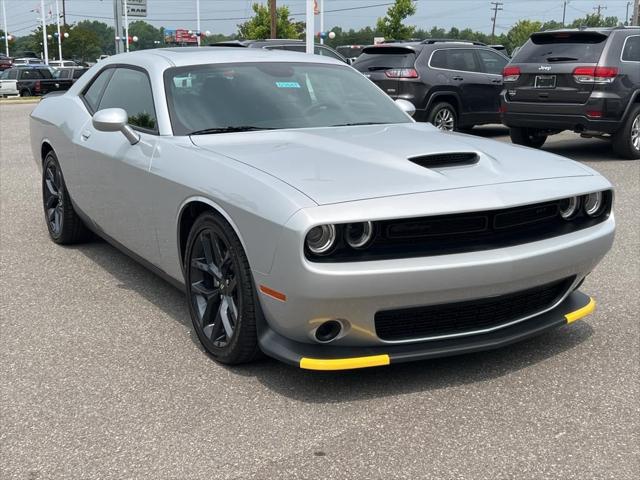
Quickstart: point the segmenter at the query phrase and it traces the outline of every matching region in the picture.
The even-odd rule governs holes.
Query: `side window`
[[[507,59],[506,59],[500,55],[490,51],[481,49],[477,51],[484,67],[483,71],[487,73],[497,75],[501,75],[503,70],[507,63]]]
[[[17,79],[18,73],[18,71],[14,69],[11,69],[6,72],[7,74],[6,78],[9,79],[13,80]],[[5,78],[4,75],[3,78]]]
[[[23,69],[21,73],[21,79],[24,80],[41,79],[42,77],[37,69]]]
[[[129,124],[148,130],[156,130],[156,119],[151,86],[147,75],[141,71],[128,68],[116,68],[100,100],[99,109],[114,108],[122,108],[127,112]]]
[[[444,69],[448,68],[447,63],[447,50],[438,50],[433,53],[431,58],[430,65],[435,68],[440,68]]]
[[[81,77],[85,72],[85,70],[83,69],[74,69],[73,72],[72,78],[75,79],[77,79]]]
[[[88,89],[84,91],[83,97],[92,112],[97,111],[100,99],[109,79],[113,73],[115,69],[107,69],[99,73],[90,85]]]
[[[481,70],[477,64],[475,55],[473,50],[467,49],[447,49],[447,64],[449,69],[470,72],[480,72]]]
[[[314,52],[314,53],[318,55],[325,56],[344,62],[345,62],[345,59],[335,53],[327,48],[323,47],[316,46]]]
[[[626,39],[622,56],[622,60],[625,61],[640,62],[640,36],[631,36]]]

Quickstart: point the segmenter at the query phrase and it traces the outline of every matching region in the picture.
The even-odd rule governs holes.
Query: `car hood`
[[[264,131],[192,136],[192,141],[196,146],[228,157],[249,165],[280,179],[303,193],[320,205],[390,196],[551,178],[593,175],[592,171],[571,160],[544,152],[468,135],[441,132],[427,124],[409,123],[403,124]],[[470,165],[427,168],[408,160],[416,156],[449,153],[472,152],[478,154],[479,162]]]

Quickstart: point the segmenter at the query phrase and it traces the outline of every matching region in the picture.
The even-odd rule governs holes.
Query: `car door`
[[[154,264],[157,259],[157,243],[152,217],[153,200],[149,170],[158,142],[157,121],[149,77],[143,69],[132,66],[119,66],[105,69],[89,86],[82,96],[91,115],[97,111],[109,108],[122,108],[127,112],[130,126],[140,134],[140,141],[133,146],[120,132],[104,132],[94,129],[90,115],[84,126],[76,135],[74,142],[76,148],[77,166],[74,184],[79,192],[76,201],[100,229],[128,249]]]
[[[486,113],[497,115],[500,105],[500,94],[503,86],[502,77],[503,68],[508,64],[508,59],[500,54],[488,49],[478,49],[476,52],[479,58],[481,68],[486,76],[486,95]]]

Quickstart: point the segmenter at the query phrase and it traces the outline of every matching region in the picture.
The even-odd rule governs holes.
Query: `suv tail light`
[[[38,80],[35,82],[35,86],[34,89],[36,93],[40,93],[41,89],[41,82],[42,81]]]
[[[576,67],[573,71],[574,80],[579,83],[586,83],[603,84],[612,83],[618,74],[618,68],[614,67]]]
[[[520,76],[521,72],[520,68],[516,66],[506,66],[503,70],[503,81],[508,82],[514,82],[518,80]]]
[[[419,78],[417,70],[413,68],[401,68],[397,69],[391,69],[385,70],[385,75],[389,78]]]

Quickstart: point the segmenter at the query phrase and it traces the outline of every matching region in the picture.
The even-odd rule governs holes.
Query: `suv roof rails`
[[[446,38],[444,39],[430,38],[422,41],[421,43],[424,44],[447,43],[460,43],[471,44],[479,46],[486,46],[486,44],[482,42],[477,41],[457,39]]]

